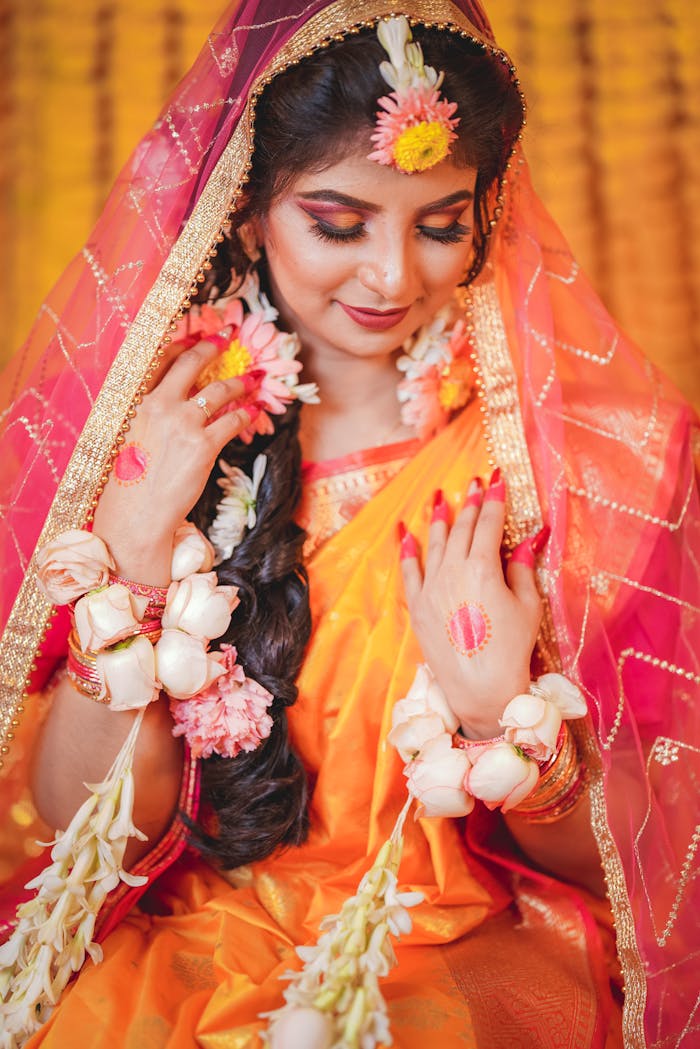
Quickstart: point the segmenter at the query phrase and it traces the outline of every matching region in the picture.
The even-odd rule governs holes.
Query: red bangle
[[[120,584],[124,586],[134,595],[147,598],[148,602],[143,619],[148,620],[161,620],[165,606],[169,587],[161,587],[149,584],[142,584],[110,572],[109,579],[110,584]]]
[[[468,751],[473,749],[506,742],[504,734],[487,739],[468,739],[458,732],[453,737],[453,744],[459,748]],[[566,737],[566,732],[565,723],[563,720],[558,733],[554,751],[551,757],[543,761],[537,761],[541,773],[547,770],[555,761],[561,749]],[[527,749],[523,748],[526,755],[532,760],[537,760],[527,753]]]

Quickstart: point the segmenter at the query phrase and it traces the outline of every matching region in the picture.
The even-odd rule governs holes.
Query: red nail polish
[[[250,423],[254,422],[258,417],[261,413],[262,409],[260,405],[256,403],[248,404],[244,405],[243,410],[249,415],[250,419]]]
[[[442,490],[438,489],[435,493],[433,503],[433,509],[431,519],[431,523],[439,520],[447,522],[449,515],[449,507],[446,501]]]
[[[401,521],[399,528],[401,535],[401,529],[403,526],[403,534],[400,543],[400,560],[418,557],[418,548],[416,540],[412,533],[406,530]]]
[[[219,351],[223,351],[228,348],[231,340],[230,338],[230,334],[227,336],[221,333],[213,333],[206,336],[205,342],[207,342],[215,346]]]
[[[501,475],[501,470],[497,466],[492,475],[488,487],[484,496],[484,501],[505,501],[505,482]]]
[[[479,477],[475,477],[471,481],[467,490],[467,494],[465,502],[465,506],[480,506],[482,501],[483,493],[483,483]]]
[[[398,534],[399,542],[402,542],[405,537],[407,533],[406,527],[403,521],[400,520],[397,525]]]
[[[510,563],[520,563],[525,565],[530,568],[534,568],[535,559],[532,547],[532,540],[526,539],[515,547],[510,558]]]
[[[551,534],[551,527],[546,523],[538,532],[531,541],[530,546],[534,556],[542,551],[548,540]]]
[[[244,394],[248,394],[259,387],[266,373],[261,369],[257,369],[250,372],[242,374],[239,378],[244,390]]]

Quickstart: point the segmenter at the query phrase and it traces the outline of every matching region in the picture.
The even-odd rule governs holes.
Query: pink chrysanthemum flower
[[[270,734],[273,721],[267,710],[273,700],[272,694],[252,679],[246,677],[242,667],[237,663],[237,652],[234,646],[221,644],[221,652],[215,656],[226,669],[225,673],[207,688],[189,700],[171,700],[169,707],[175,723],[173,730],[173,736],[185,736],[195,758],[206,758],[215,753],[223,757],[232,758],[242,751],[254,751]]]
[[[426,84],[392,93],[379,99],[376,128],[370,139],[376,147],[368,158],[381,164],[393,166],[406,173],[426,170],[437,164],[449,154],[451,142],[457,138],[454,130],[459,123],[459,118],[453,116],[457,108],[457,104],[441,99],[439,91],[432,86]]]
[[[247,314],[240,297],[230,298],[214,305],[206,304],[193,311],[180,322],[173,339],[190,346],[201,340],[215,342],[221,352],[199,375],[196,385],[199,390],[213,381],[241,376],[253,370],[262,370],[265,375],[254,396],[259,415],[238,436],[248,444],[255,434],[273,433],[273,425],[269,415],[283,414],[288,404],[296,399],[311,403],[317,400],[316,384],[298,384],[298,376],[303,365],[296,358],[300,348],[299,336],[279,331],[273,322],[278,314],[260,294],[256,277],[249,277],[239,292],[253,309]],[[243,400],[231,407],[245,407]]]

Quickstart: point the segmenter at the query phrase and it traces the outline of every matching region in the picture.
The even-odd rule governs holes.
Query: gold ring
[[[208,405],[207,399],[203,395],[199,395],[199,396],[193,399],[195,404],[203,411],[205,415],[207,420],[211,419],[212,413]]]

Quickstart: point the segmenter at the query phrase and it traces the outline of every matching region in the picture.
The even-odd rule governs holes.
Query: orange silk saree
[[[322,520],[328,535],[331,516],[353,518],[319,546],[308,561],[314,630],[300,680],[300,698],[290,712],[291,733],[312,778],[311,831],[307,844],[223,876],[187,853],[153,886],[145,900],[104,940],[105,959],[98,967],[88,963],[45,1028],[28,1044],[53,1049],[79,1043],[88,1047],[247,1049],[261,1045],[259,1014],[281,1005],[283,971],[299,965],[294,946],[315,941],[322,917],[340,910],[389,833],[406,794],[400,758],[385,742],[394,702],[406,693],[421,657],[402,597],[395,524],[401,518],[418,536],[425,536],[434,489],[439,483],[452,507],[460,503],[471,476],[489,472],[478,407],[474,402],[445,430],[407,461],[408,445],[396,446],[392,465],[386,449],[350,457],[324,480],[335,481],[335,499],[312,491],[304,506],[313,540],[315,521]],[[426,900],[412,911],[414,930],[397,946],[398,964],[382,984],[397,1049],[421,1049],[428,1037],[443,1049],[474,1046],[483,1049],[587,1049],[605,1045],[611,1007],[604,953],[594,921],[575,893],[548,880],[513,878],[469,853],[462,820],[408,820],[399,885],[422,890]],[[363,506],[361,498],[382,485]]]

